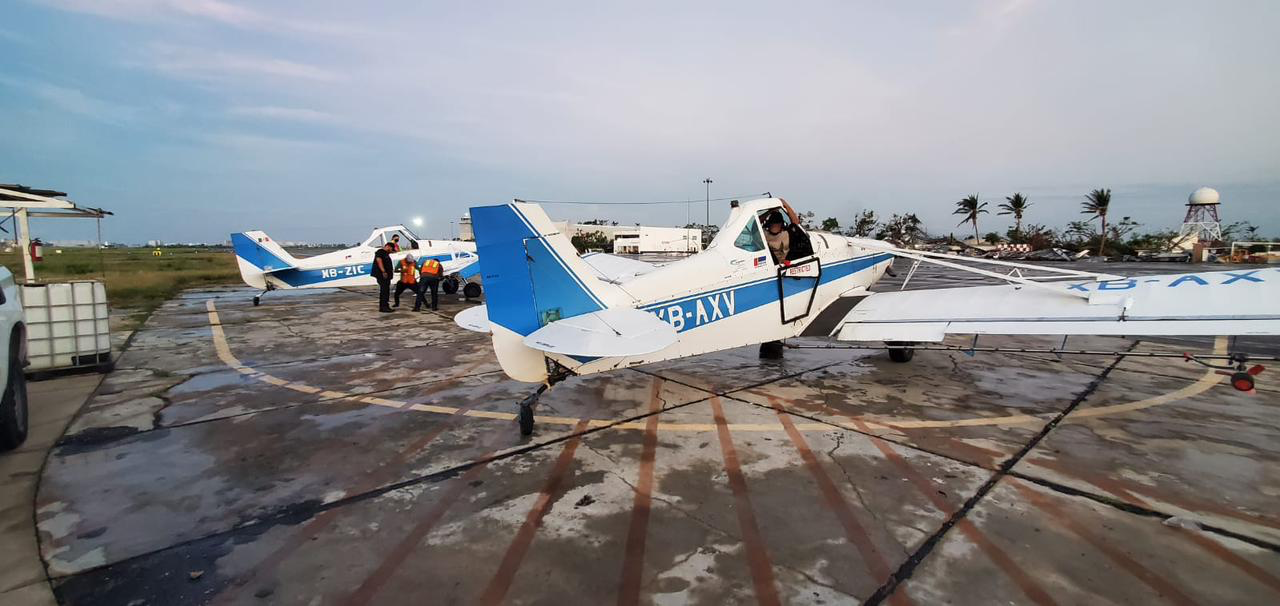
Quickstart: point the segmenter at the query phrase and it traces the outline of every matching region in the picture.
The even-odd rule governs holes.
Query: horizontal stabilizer
[[[1018,285],[986,286],[875,293],[864,300],[845,317],[836,334],[839,339],[851,341],[898,341],[937,342],[949,334],[1186,336],[1203,335],[1280,335],[1280,271],[1270,269],[1135,277],[1116,280],[1080,280],[1045,284],[1040,289]]]
[[[482,333],[490,333],[487,308],[484,304],[479,306],[470,307],[460,312],[454,316],[454,322],[459,326],[470,331]]]
[[[668,323],[659,319],[651,313],[632,308],[612,308],[555,321],[529,334],[523,341],[526,346],[544,352],[583,357],[615,357],[648,354],[665,348],[677,342],[677,331]]]

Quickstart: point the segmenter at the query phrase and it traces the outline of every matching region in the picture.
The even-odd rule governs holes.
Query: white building
[[[701,251],[701,230],[680,228],[640,226],[620,231],[614,233],[614,252],[620,254],[663,253],[695,253]]]
[[[598,232],[602,233],[614,243],[614,253],[625,254],[656,253],[695,253],[701,250],[701,230],[669,227],[610,225],[585,224],[562,221],[554,224],[570,238],[581,235]],[[469,213],[463,215],[459,221],[459,239],[465,241],[474,241],[474,233]]]
[[[605,225],[571,223],[566,221],[554,223],[560,230],[570,238],[596,232],[602,233],[613,242],[613,252],[620,254],[662,253],[693,253],[701,251],[701,230],[669,227]]]

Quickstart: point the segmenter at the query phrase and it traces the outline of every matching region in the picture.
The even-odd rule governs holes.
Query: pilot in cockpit
[[[784,220],[782,214],[776,209],[769,212],[763,220],[766,242],[774,260],[777,264],[807,256],[812,254],[812,248],[808,236],[799,225],[799,218],[797,214],[785,199],[779,198],[790,221],[789,225]]]

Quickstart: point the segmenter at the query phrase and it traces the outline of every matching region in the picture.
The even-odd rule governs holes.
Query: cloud
[[[219,81],[247,76],[261,78],[286,78],[317,82],[332,82],[341,79],[337,73],[314,65],[277,58],[163,45],[155,45],[153,54],[141,61],[144,66],[180,78],[208,81]]]
[[[113,124],[123,124],[135,121],[139,114],[139,108],[110,102],[91,96],[76,88],[72,88],[39,81],[19,79],[0,76],[0,84],[4,85],[37,98],[49,105],[62,111],[90,118],[101,122]]]
[[[354,35],[368,32],[342,24],[312,21],[307,19],[280,17],[232,3],[219,0],[33,0],[48,6],[60,10],[125,21],[186,20],[210,22],[235,28],[268,31],[293,31],[323,35]]]
[[[282,120],[311,123],[333,123],[339,121],[338,117],[333,114],[308,108],[272,106],[237,106],[228,109],[227,114],[238,117],[259,118],[274,120]]]

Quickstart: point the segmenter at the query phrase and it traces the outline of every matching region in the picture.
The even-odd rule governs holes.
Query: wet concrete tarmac
[[[1257,394],[1238,393],[1204,368],[1169,359],[919,352],[910,364],[894,364],[876,350],[792,349],[782,361],[760,361],[751,348],[565,381],[542,397],[536,434],[521,439],[514,421],[515,403],[533,389],[502,376],[484,337],[455,328],[448,317],[468,304],[448,298],[439,313],[377,315],[367,294],[336,291],[267,298],[255,309],[243,288],[185,292],[151,317],[48,459],[36,501],[42,555],[60,601],[67,604],[702,603],[1084,604],[1111,603],[1277,603],[1280,593],[1280,393],[1264,373]],[[1095,349],[1171,351],[1174,345],[1095,337],[1074,344]],[[1030,339],[1004,339],[987,344],[1045,345]]]

